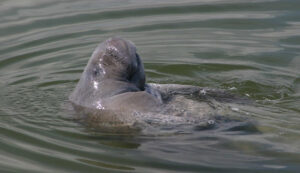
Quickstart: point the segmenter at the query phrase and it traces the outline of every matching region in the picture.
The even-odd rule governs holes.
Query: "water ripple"
[[[35,0],[21,1],[10,0],[0,2],[0,137],[0,172],[152,172],[298,172],[299,168],[300,105],[300,54],[299,50],[300,26],[299,10],[300,2],[296,0],[258,0],[249,2],[237,0],[205,0],[201,1],[193,0],[184,1],[176,0],[157,1],[123,0],[101,1],[94,0],[82,1],[39,1]],[[225,89],[253,100],[253,105],[228,105],[228,115],[236,117],[234,121],[228,116],[218,120],[222,123],[213,128],[197,129],[188,134],[133,135],[113,134],[96,131],[78,123],[74,117],[74,113],[68,100],[68,96],[76,84],[93,50],[98,43],[114,35],[124,37],[134,42],[144,63],[148,82],[186,84]]]

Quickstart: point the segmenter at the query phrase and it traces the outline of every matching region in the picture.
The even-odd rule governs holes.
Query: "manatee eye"
[[[100,73],[100,72],[99,68],[93,68],[93,69],[92,73],[94,77],[98,76]]]

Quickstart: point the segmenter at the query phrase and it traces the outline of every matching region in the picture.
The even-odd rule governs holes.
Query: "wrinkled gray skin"
[[[74,91],[70,96],[70,100],[73,106],[85,123],[95,128],[123,131],[142,128],[147,125],[193,124],[197,124],[209,119],[209,115],[216,109],[216,105],[211,106],[211,101],[204,102],[198,100],[206,100],[213,97],[213,100],[226,101],[233,100],[233,96],[220,90],[207,89],[193,86],[171,84],[160,85],[162,84],[145,84],[145,77],[144,68],[135,46],[132,42],[119,38],[110,38],[99,45],[94,51]]]

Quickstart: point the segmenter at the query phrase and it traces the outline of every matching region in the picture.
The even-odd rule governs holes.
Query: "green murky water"
[[[253,1],[231,0],[195,0],[181,1],[177,0],[149,1],[128,0],[92,1],[0,0],[0,172],[6,173],[99,172],[255,172],[298,172],[300,168],[300,12],[300,0],[257,0]],[[73,120],[72,110],[68,102],[68,96],[75,86],[86,63],[97,44],[107,38],[116,35],[131,40],[135,43],[145,65],[148,82],[188,84],[206,87],[226,89],[241,95],[246,95],[256,103],[252,105],[244,105],[235,111],[242,116],[255,122],[253,126],[243,125],[232,127],[227,123],[212,129],[196,131],[189,134],[164,136],[122,135],[102,133],[91,130]]]

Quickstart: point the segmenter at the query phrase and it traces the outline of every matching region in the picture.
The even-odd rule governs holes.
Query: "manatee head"
[[[100,83],[108,79],[127,82],[131,83],[141,90],[144,90],[145,83],[145,79],[144,68],[140,58],[136,51],[135,45],[130,41],[125,40],[121,38],[110,38],[99,45],[94,51],[91,58],[88,63],[85,69],[84,74],[86,79]]]

